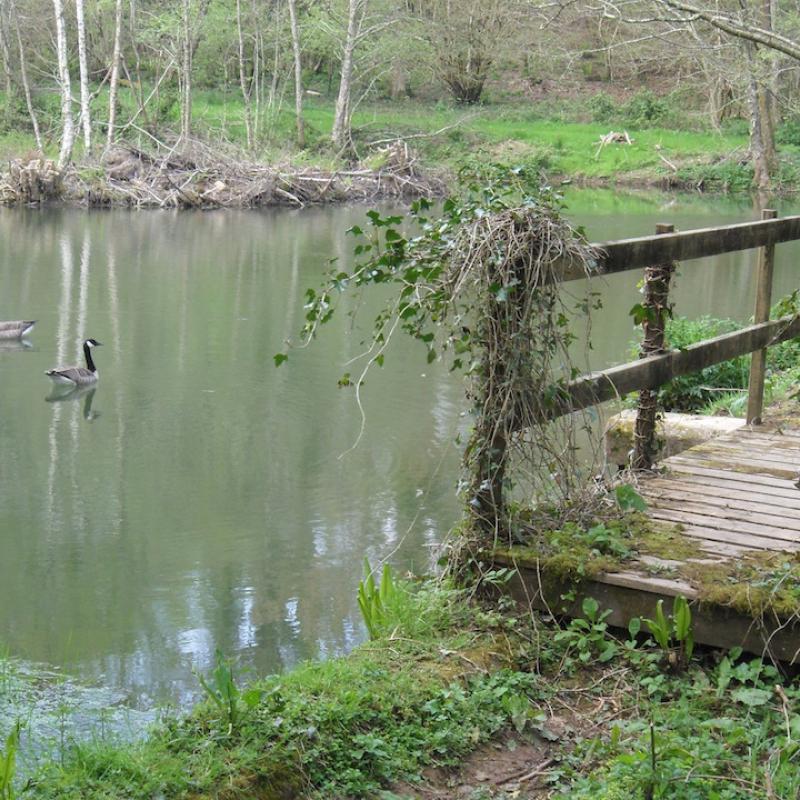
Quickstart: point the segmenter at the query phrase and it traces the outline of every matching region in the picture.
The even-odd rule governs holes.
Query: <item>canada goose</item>
[[[0,321],[0,339],[4,340],[15,339],[19,339],[28,334],[34,327],[36,321],[25,320],[27,321]]]
[[[67,367],[48,370],[45,374],[55,382],[61,384],[67,384],[77,386],[82,386],[94,383],[98,380],[99,374],[97,369],[93,361],[91,353],[91,348],[102,345],[96,340],[91,338],[84,341],[83,347],[86,363],[86,368],[82,367]]]

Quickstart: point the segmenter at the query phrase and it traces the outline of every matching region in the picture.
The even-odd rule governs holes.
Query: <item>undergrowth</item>
[[[691,374],[675,378],[658,389],[658,405],[666,411],[692,412],[745,416],[751,355],[744,355],[703,369]],[[800,340],[791,340],[768,348],[765,399],[767,403],[779,399],[795,386],[800,376]],[[669,348],[682,349],[698,342],[740,329],[741,324],[733,320],[704,316],[697,319],[675,317],[667,321],[666,336]],[[771,315],[773,319],[779,315],[776,308]]]
[[[400,583],[384,607],[379,635],[346,658],[306,664],[286,675],[269,677],[250,686],[245,694],[254,701],[240,704],[235,715],[212,700],[201,705],[189,718],[168,720],[145,742],[122,747],[83,745],[75,748],[62,767],[53,763],[29,783],[29,796],[40,798],[176,798],[367,797],[391,780],[415,777],[426,764],[454,765],[461,756],[511,722],[511,711],[526,707],[538,691],[536,675],[516,669],[514,635],[501,616],[486,613],[467,602],[464,592],[434,584],[416,587]]]
[[[608,612],[593,598],[583,600],[583,615],[558,627],[503,597],[479,603],[469,592],[434,581],[395,581],[395,591],[387,596],[375,638],[346,657],[304,665],[288,675],[268,677],[239,692],[256,700],[241,704],[233,721],[228,711],[210,700],[185,718],[166,720],[146,741],[127,745],[99,743],[74,746],[61,764],[53,763],[22,787],[18,797],[94,800],[161,798],[269,800],[273,798],[394,798],[398,780],[412,786],[427,765],[456,768],[481,742],[504,732],[516,741],[547,742],[549,757],[536,788],[559,800],[768,800],[796,797],[800,786],[800,687],[773,667],[735,651],[725,656],[691,647],[691,608],[679,598],[669,614],[654,607],[651,620],[633,620],[627,634],[612,631],[605,622]],[[524,786],[490,781],[464,798],[527,797]]]

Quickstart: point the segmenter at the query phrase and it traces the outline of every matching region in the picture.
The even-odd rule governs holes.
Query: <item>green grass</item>
[[[671,174],[659,155],[681,165],[699,160],[704,164],[737,148],[746,148],[746,135],[719,134],[644,127],[626,127],[633,140],[633,145],[611,144],[599,149],[599,138],[613,128],[620,131],[624,126],[613,122],[581,122],[553,118],[554,108],[503,104],[466,109],[443,104],[404,103],[381,102],[358,107],[353,118],[356,145],[362,156],[368,152],[371,143],[399,135],[416,137],[412,141],[428,164],[454,167],[472,155],[487,160],[533,162],[558,175],[610,180],[645,174],[654,177]],[[292,103],[285,96],[277,109],[263,109],[259,122],[260,138],[253,156],[265,160],[290,160],[296,163],[332,163],[326,148],[333,121],[333,99],[307,98],[304,112],[309,143],[304,154],[294,148],[294,115]],[[244,110],[238,91],[208,90],[194,92],[193,121],[196,135],[211,141],[225,141],[242,146],[245,141]],[[27,134],[16,131],[0,135],[0,154],[16,154],[33,148],[33,138]],[[177,94],[166,90],[159,106],[158,125],[176,130],[178,126]],[[57,129],[58,111],[54,96],[39,95],[37,101],[44,128]],[[122,87],[119,120],[124,121],[134,113],[135,105],[131,91]],[[107,93],[104,89],[93,102],[95,119],[103,120],[107,112]],[[148,137],[131,128],[127,134],[147,145]],[[695,180],[699,173],[688,168],[687,179]],[[136,123],[144,127],[146,121],[141,116]],[[102,131],[96,131],[98,141],[103,137]],[[80,155],[80,141],[75,152]]]
[[[312,797],[367,797],[392,780],[415,777],[426,764],[453,764],[477,744],[510,723],[512,709],[530,708],[529,698],[537,694],[537,676],[514,669],[503,620],[467,603],[463,592],[432,585],[415,588],[401,584],[387,609],[386,630],[394,631],[358,649],[348,657],[303,665],[288,675],[268,677],[245,690],[235,720],[210,701],[186,718],[169,720],[144,742],[115,747],[106,743],[76,746],[63,765],[51,763],[31,783],[30,797],[87,800],[166,797],[278,798],[287,796],[287,788]]]
[[[795,797],[800,786],[800,687],[760,661],[699,652],[684,670],[675,668],[670,641],[657,647],[650,639],[613,635],[605,623],[606,612],[591,600],[583,604],[588,617],[559,628],[516,610],[504,599],[480,605],[465,592],[434,582],[398,583],[386,603],[378,636],[346,657],[302,665],[287,675],[268,677],[231,693],[239,703],[235,716],[210,700],[185,717],[165,719],[146,740],[122,744],[106,737],[72,744],[20,786],[19,797],[46,800],[212,800],[276,800],[280,798],[378,798],[399,781],[416,781],[426,765],[457,767],[478,744],[506,730],[518,742],[541,742],[554,716],[570,720],[568,733],[557,738],[545,777],[555,796],[575,800],[644,800],[649,797],[665,800],[768,800],[764,778],[767,774],[777,797]],[[487,788],[468,796],[472,800],[494,797]],[[773,689],[780,681],[786,701]],[[650,749],[656,741],[655,771]],[[235,670],[224,683],[238,681]]]

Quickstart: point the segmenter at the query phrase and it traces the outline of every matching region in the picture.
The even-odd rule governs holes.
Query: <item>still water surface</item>
[[[198,689],[192,670],[209,670],[217,647],[260,674],[282,670],[302,659],[343,653],[364,638],[354,593],[365,554],[374,561],[388,557],[400,569],[426,570],[432,550],[458,517],[456,432],[463,427],[461,384],[440,365],[425,365],[424,352],[403,341],[365,387],[366,429],[353,451],[361,420],[350,392],[337,389],[336,380],[360,351],[360,339],[343,313],[314,344],[276,371],[271,357],[301,328],[303,290],[317,285],[330,258],[348,262],[351,243],[344,231],[364,216],[360,207],[213,213],[38,211],[0,210],[0,319],[37,318],[30,349],[0,348],[0,641],[15,656],[65,667],[81,677],[124,690],[136,704],[190,701]],[[651,233],[656,222],[671,221],[680,229],[755,219],[752,206],[725,200],[583,192],[571,195],[568,215],[596,241]],[[702,270],[695,261],[682,267],[675,296],[677,313],[749,316],[754,277],[750,255],[734,254]],[[605,305],[593,323],[591,361],[596,368],[623,360],[632,332],[628,311],[636,300],[636,274],[615,276],[600,287]],[[44,370],[80,359],[80,342],[90,335],[105,344],[94,353],[102,376],[96,391],[65,399],[54,395]],[[785,245],[778,249],[776,297],[798,286],[797,249]]]

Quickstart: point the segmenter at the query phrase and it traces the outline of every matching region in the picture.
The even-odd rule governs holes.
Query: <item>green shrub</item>
[[[747,389],[749,378],[750,355],[744,355],[706,368],[696,373],[676,378],[659,388],[659,402],[666,411],[692,411],[699,410],[721,398]],[[679,317],[668,320],[666,328],[667,345],[675,349],[682,349],[703,340],[738,330],[742,325],[730,319],[719,319],[705,316],[695,320]],[[800,341],[792,340],[770,348],[768,352],[768,370],[773,373],[797,368],[800,364]]]
[[[670,108],[667,99],[657,96],[650,90],[643,90],[632,97],[622,108],[622,118],[630,125],[641,128],[656,127],[663,124],[670,112]]]
[[[724,191],[747,191],[753,184],[753,168],[751,162],[727,159],[712,163],[698,164],[680,169],[675,176],[680,180],[707,189],[716,189]]]
[[[800,115],[792,115],[783,122],[778,128],[776,135],[776,139],[779,144],[784,144],[789,145],[800,146]]]
[[[618,113],[618,104],[611,96],[604,92],[598,92],[589,99],[588,106],[593,122],[605,123],[616,117]]]

